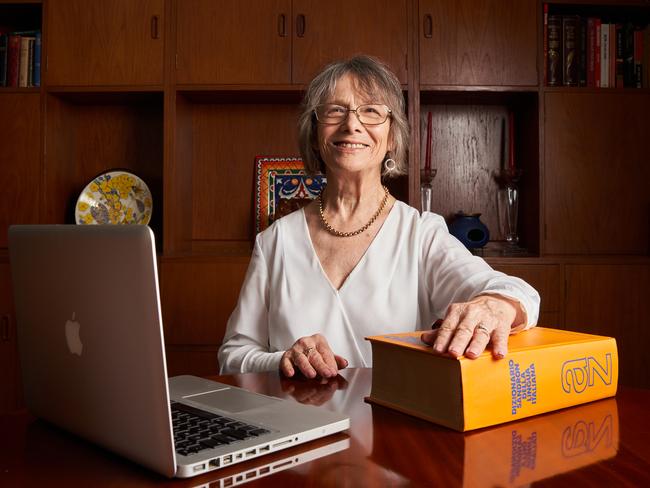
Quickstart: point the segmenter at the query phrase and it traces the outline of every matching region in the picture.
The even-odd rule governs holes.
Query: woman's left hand
[[[522,307],[517,301],[498,295],[479,295],[468,302],[452,304],[449,308],[447,314],[440,327],[435,330],[424,332],[421,337],[424,342],[433,345],[433,351],[441,354],[447,353],[454,357],[464,356],[473,359],[479,356],[490,342],[492,343],[492,355],[498,359],[503,358],[507,353],[508,339],[511,329],[516,320],[520,320],[524,313]]]

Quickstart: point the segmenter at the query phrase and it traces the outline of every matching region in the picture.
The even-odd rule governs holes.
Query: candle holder
[[[523,174],[522,170],[518,169],[508,168],[496,177],[500,186],[501,200],[500,210],[501,220],[504,225],[505,245],[502,250],[502,254],[507,255],[512,255],[526,253],[526,249],[519,246],[518,220],[519,201],[520,197],[519,182]]]
[[[421,212],[431,212],[432,204],[432,184],[435,177],[437,173],[437,169],[433,168],[425,168],[420,170],[420,182],[421,204]]]

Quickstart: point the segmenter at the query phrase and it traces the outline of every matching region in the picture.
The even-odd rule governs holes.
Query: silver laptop
[[[189,477],[299,444],[349,428],[349,418],[327,410],[262,395],[197,377],[183,376],[167,379],[154,238],[147,226],[53,226],[12,226],[9,230],[9,249],[17,318],[18,337],[25,401],[29,410],[36,415],[166,476]]]

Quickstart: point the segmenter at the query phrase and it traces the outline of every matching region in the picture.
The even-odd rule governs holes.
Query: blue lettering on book
[[[537,433],[533,432],[525,441],[520,434],[514,429],[511,436],[512,438],[511,447],[512,455],[511,460],[510,479],[510,483],[513,483],[520,475],[522,468],[535,469],[536,462],[537,442]]]
[[[597,359],[591,356],[567,361],[563,363],[561,373],[561,382],[563,390],[567,393],[582,393],[589,387],[593,386],[597,376],[606,385],[610,385],[612,381],[613,371],[611,353],[606,353],[605,358],[604,365],[600,363]]]
[[[533,363],[522,372],[520,369],[520,365],[513,360],[509,360],[509,367],[511,386],[511,396],[512,400],[511,405],[512,409],[511,411],[512,415],[516,415],[518,410],[523,406],[524,400],[532,404],[536,404],[537,395],[535,363]]]

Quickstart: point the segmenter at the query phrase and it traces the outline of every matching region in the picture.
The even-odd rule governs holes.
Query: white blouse
[[[319,333],[326,338],[333,352],[347,359],[350,367],[372,367],[371,347],[365,336],[427,329],[439,318],[444,318],[449,304],[467,301],[481,293],[495,293],[517,300],[526,310],[526,321],[512,329],[517,331],[534,326],[538,318],[540,297],[532,287],[522,280],[494,270],[482,259],[473,255],[455,238],[449,234],[444,219],[438,215],[426,212],[421,215],[416,209],[397,201],[364,255],[338,290],[330,282],[321,265],[311,241],[304,210],[299,210],[282,218],[258,235],[237,305],[228,322],[224,340],[218,355],[221,374],[277,370],[282,355],[298,338]]]

